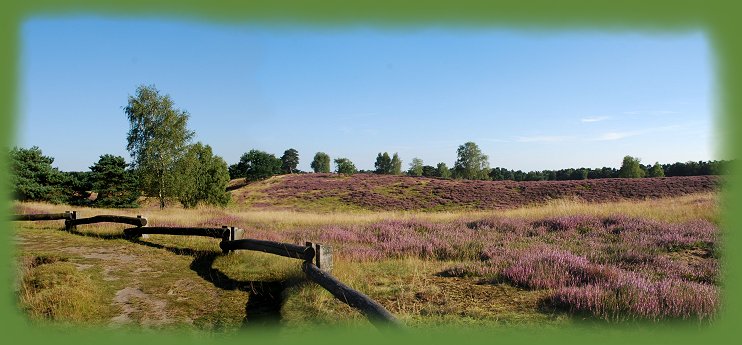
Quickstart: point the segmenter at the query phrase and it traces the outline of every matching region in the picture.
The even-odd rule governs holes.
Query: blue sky
[[[39,146],[61,170],[85,170],[106,152],[130,158],[125,148],[128,123],[122,107],[140,84],[152,84],[173,98],[176,107],[190,112],[189,128],[196,132],[196,140],[208,144],[231,165],[252,148],[280,155],[290,147],[300,151],[300,169],[307,170],[315,152],[351,159],[359,169],[372,169],[377,152],[398,152],[405,166],[416,156],[430,166],[442,161],[452,167],[458,145],[474,140],[489,157],[490,165],[525,171],[574,167],[619,166],[624,155],[638,156],[645,163],[719,159],[720,138],[716,137],[713,50],[703,32],[662,33],[579,31],[522,31],[504,28],[461,28],[436,26],[395,29],[360,25],[338,28],[246,24],[232,26],[191,21],[74,16],[31,18],[22,27],[19,112],[16,143],[21,147]]]

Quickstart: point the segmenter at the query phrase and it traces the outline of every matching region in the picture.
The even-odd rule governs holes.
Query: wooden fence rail
[[[72,226],[87,224],[106,222],[127,224],[130,225],[141,227],[145,226],[147,223],[147,219],[140,217],[133,217],[113,215],[97,215],[89,218],[69,219],[65,223]]]
[[[55,220],[63,220],[72,219],[72,213],[68,212],[63,213],[39,214],[13,215],[12,219],[14,221],[34,221]]]
[[[384,325],[401,326],[398,320],[387,310],[383,306],[366,295],[349,287],[338,280],[309,261],[305,261],[302,265],[302,270],[306,273],[307,277],[331,293],[336,298],[361,312],[373,323],[377,326]]]
[[[145,234],[155,234],[197,236],[203,236],[221,239],[220,247],[225,253],[236,250],[248,250],[259,251],[303,260],[302,269],[308,278],[327,290],[336,298],[361,312],[376,326],[401,326],[398,320],[380,304],[364,294],[351,288],[339,281],[330,274],[332,266],[332,252],[330,247],[320,245],[307,242],[304,246],[278,242],[245,238],[236,239],[244,234],[244,230],[232,227],[211,228],[191,227],[146,227],[147,219],[140,216],[134,217],[111,215],[99,215],[87,218],[76,219],[76,211],[62,213],[44,214],[14,215],[13,220],[27,221],[64,219],[66,229],[71,229],[77,225],[109,222],[133,225],[138,227],[124,229],[124,237],[131,238],[140,237]]]
[[[132,228],[124,229],[124,233],[125,237],[140,237],[144,234],[158,234],[171,235],[194,236],[201,236],[221,239],[225,238],[225,233],[229,234],[229,228],[212,228],[190,227],[184,227],[180,228],[176,227],[140,227],[138,228]]]
[[[225,251],[242,250],[247,250],[260,251],[277,255],[310,261],[315,257],[315,249],[310,246],[303,246],[292,244],[262,240],[252,239],[239,239],[241,240],[227,241],[220,242],[220,248]]]

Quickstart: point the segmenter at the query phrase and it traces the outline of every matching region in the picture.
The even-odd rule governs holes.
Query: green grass
[[[152,235],[139,241],[129,241],[121,237],[124,226],[109,224],[79,226],[75,233],[65,232],[61,221],[45,222],[16,222],[18,273],[16,282],[19,309],[31,319],[40,322],[52,321],[56,324],[91,325],[187,330],[199,333],[235,332],[243,327],[247,306],[256,295],[248,286],[262,282],[282,284],[280,312],[281,325],[286,332],[306,330],[319,326],[371,327],[362,314],[339,301],[322,288],[304,278],[299,261],[263,253],[244,251],[223,255],[215,238]],[[333,273],[340,281],[372,297],[408,326],[425,329],[444,325],[464,330],[479,328],[509,329],[535,325],[546,328],[563,326],[577,321],[573,315],[539,310],[538,301],[545,292],[524,290],[499,281],[495,275],[478,265],[476,258],[463,257],[455,261],[426,260],[414,258],[389,259],[376,262],[348,262],[336,256]],[[77,209],[85,217],[96,214],[145,215],[154,224],[167,222],[187,226],[212,218],[228,215],[236,217],[238,225],[278,231],[290,229],[315,229],[319,226],[361,224],[383,220],[416,218],[438,222],[497,215],[528,219],[569,214],[624,214],[666,221],[681,221],[687,219],[718,220],[718,207],[715,195],[703,194],[670,199],[596,204],[560,200],[542,206],[492,212],[381,212],[355,211],[331,212],[340,200],[327,200],[326,212],[266,211],[247,210],[234,205],[226,209],[198,208],[190,210],[145,208],[134,210]],[[46,212],[60,212],[71,206],[24,203],[15,207]],[[437,275],[451,267],[462,267],[461,274],[451,277]],[[475,246],[469,252],[479,252]]]

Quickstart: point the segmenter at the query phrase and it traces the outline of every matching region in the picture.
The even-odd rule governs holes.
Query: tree
[[[97,207],[137,207],[137,199],[140,194],[133,171],[127,170],[128,165],[123,157],[109,154],[101,155],[99,160],[90,167],[93,190],[97,192],[97,196],[94,203]]]
[[[244,178],[245,177],[244,172],[246,169],[238,164],[240,163],[236,163],[228,166],[228,171],[230,179]]]
[[[391,161],[391,170],[390,174],[395,175],[399,175],[401,174],[401,170],[402,162],[399,157],[397,153],[394,153],[394,154]]]
[[[439,177],[438,172],[438,171],[435,167],[427,165],[424,165],[422,168],[422,176],[427,177]]]
[[[181,157],[187,146],[195,133],[187,129],[188,113],[174,108],[173,102],[169,95],[163,95],[153,86],[146,86],[142,85],[137,88],[135,96],[129,96],[128,103],[124,110],[131,125],[127,137],[127,148],[133,160],[132,165],[137,174],[142,189],[146,195],[155,196],[159,198],[161,209],[165,207],[165,198],[176,196],[179,188],[178,184],[183,180],[175,176],[176,164]]]
[[[191,208],[196,206],[200,203],[218,206],[226,206],[230,199],[230,194],[225,190],[229,181],[229,176],[227,164],[221,157],[214,155],[210,146],[199,142],[188,146],[187,151],[178,164],[178,174],[184,181],[180,186],[178,196],[179,200],[185,208]]]
[[[342,174],[351,175],[357,172],[357,170],[353,163],[348,159],[346,158],[339,158],[334,160],[334,161],[336,165],[336,171],[338,174]]]
[[[10,184],[14,195],[17,200],[26,201],[47,201],[55,203],[60,203],[66,201],[66,196],[62,186],[65,182],[65,175],[51,165],[55,159],[43,155],[41,150],[36,145],[28,149],[14,147],[9,153],[9,162],[11,172],[10,177]]]
[[[618,177],[625,178],[639,178],[644,177],[644,172],[641,167],[639,158],[629,156],[625,156],[621,167],[619,170]]]
[[[273,155],[263,151],[253,149],[241,156],[238,166],[244,169],[241,173],[244,175],[247,181],[255,181],[265,179],[281,173],[282,161]]]
[[[447,179],[451,177],[451,173],[449,169],[445,163],[441,162],[439,163],[438,163],[436,168],[438,177],[444,178]]]
[[[661,165],[657,162],[649,169],[648,176],[651,177],[665,177],[664,171]]]
[[[413,158],[411,163],[410,164],[410,169],[408,170],[408,174],[412,176],[422,176],[423,170],[423,163],[422,159],[417,158]]]
[[[315,173],[330,173],[330,156],[323,152],[317,152],[314,157],[312,162],[310,165]]]
[[[392,174],[392,160],[387,152],[382,153],[378,153],[375,164],[375,173],[380,174]]]
[[[299,158],[298,151],[292,148],[286,150],[281,158],[282,166],[281,168],[284,173],[292,174],[296,168],[299,163]]]
[[[488,160],[488,156],[483,154],[477,145],[473,142],[468,142],[458,147],[457,154],[458,157],[454,165],[454,177],[465,179],[474,179],[485,180],[489,178],[488,173],[490,172]]]

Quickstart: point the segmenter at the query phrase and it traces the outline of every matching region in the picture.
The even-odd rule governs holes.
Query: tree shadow
[[[218,269],[213,267],[214,261],[219,257],[225,255],[221,252],[206,250],[196,250],[189,248],[174,247],[141,240],[142,239],[129,239],[133,242],[150,247],[166,250],[178,255],[194,256],[189,268],[203,279],[211,283],[216,287],[223,290],[235,290],[247,292],[249,296],[245,308],[245,316],[243,320],[243,327],[247,328],[260,327],[275,327],[280,325],[281,317],[280,311],[283,301],[283,292],[290,283],[282,281],[244,281],[233,279]]]
[[[67,232],[75,235],[98,238],[107,240],[124,239],[137,244],[153,248],[166,250],[177,255],[192,256],[193,260],[188,267],[202,278],[211,283],[216,287],[223,290],[235,290],[247,292],[249,296],[245,308],[245,315],[243,322],[243,328],[268,327],[276,327],[280,325],[281,317],[280,311],[283,301],[283,292],[292,283],[288,281],[243,281],[234,279],[213,267],[214,261],[219,257],[226,254],[218,251],[208,250],[197,250],[192,248],[171,246],[146,241],[136,237],[132,238],[123,234],[98,234],[70,228]]]

